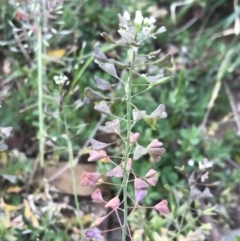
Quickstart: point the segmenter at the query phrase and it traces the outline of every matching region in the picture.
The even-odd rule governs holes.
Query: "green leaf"
[[[187,195],[188,195],[190,191],[180,186],[177,186],[177,188],[182,194]]]
[[[216,215],[215,211],[214,213],[215,209],[215,206],[214,206],[212,207],[211,207],[207,209],[206,209],[203,211],[202,212],[203,214],[209,216]]]
[[[172,189],[169,184],[165,184],[164,187],[166,190],[172,192]]]
[[[143,224],[143,228],[145,232],[145,233],[149,239],[151,241],[155,241],[155,240],[152,234],[153,234],[153,232],[148,225],[144,222]]]

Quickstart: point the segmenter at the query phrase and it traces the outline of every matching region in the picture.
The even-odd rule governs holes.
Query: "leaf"
[[[24,211],[24,215],[26,218],[27,219],[31,221],[33,226],[35,227],[39,227],[38,219],[36,217],[32,212],[28,201],[25,198],[24,200],[24,207],[25,207]]]
[[[140,145],[137,145],[134,151],[134,154],[133,159],[136,160],[137,160],[148,153],[148,152],[147,148],[144,147]]]
[[[98,88],[101,90],[103,90],[103,91],[111,89],[111,84],[104,80],[96,76],[94,78]]]
[[[99,66],[100,68],[110,75],[117,78],[118,77],[116,71],[115,66],[113,64],[109,63],[100,63]]]
[[[143,228],[145,232],[145,233],[149,239],[151,241],[155,241],[155,240],[152,234],[153,234],[152,230],[149,228],[149,224],[148,226],[144,221],[143,224]]]
[[[97,151],[100,150],[101,150],[109,146],[109,144],[101,142],[98,141],[94,139],[90,139],[90,143],[91,143],[93,149]]]
[[[101,101],[100,104],[95,106],[94,109],[99,112],[106,115],[112,115],[111,111],[110,110],[110,109],[105,101]]]
[[[47,51],[47,56],[55,58],[60,59],[63,57],[66,52],[66,50],[64,49],[58,49],[54,50],[51,50]]]
[[[214,212],[216,208],[214,206],[209,208],[208,208],[203,211],[202,210],[202,214],[210,216],[216,215],[216,213]]]
[[[105,32],[104,32],[100,34],[107,42],[111,43],[116,44],[116,41],[109,35]]]
[[[172,68],[173,66],[171,62],[171,54],[168,54],[166,55],[160,59],[154,62],[153,61],[153,65],[155,65],[161,68]]]
[[[177,187],[180,192],[185,195],[188,195],[189,194],[189,190],[186,189],[178,185]]]
[[[4,202],[3,198],[1,198],[0,201],[0,209],[4,210],[7,214],[8,214],[15,211],[20,209],[20,207],[11,205],[9,205],[5,203]]]
[[[170,185],[169,184],[165,184],[164,187],[167,191],[173,192],[173,191]]]
[[[86,89],[85,87],[84,94],[85,98],[86,98],[91,101],[100,101],[105,99],[105,97],[104,97],[93,90],[91,88],[87,87]]]

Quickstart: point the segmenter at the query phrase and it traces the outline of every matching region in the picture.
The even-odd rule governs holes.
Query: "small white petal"
[[[143,17],[141,11],[136,11],[134,22],[134,24],[139,25],[141,26],[143,21]]]
[[[194,162],[191,158],[188,162],[189,167],[190,166],[194,166]]]
[[[123,17],[128,21],[130,20],[130,15],[128,11],[126,11],[123,13]]]

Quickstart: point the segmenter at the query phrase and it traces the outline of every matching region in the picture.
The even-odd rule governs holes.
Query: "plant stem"
[[[75,173],[74,168],[75,165],[74,164],[73,149],[71,141],[69,138],[69,133],[65,117],[64,113],[63,115],[64,117],[64,121],[66,133],[66,137],[68,149],[69,162],[71,171],[71,177],[72,181],[74,198],[77,212],[77,218],[79,225],[81,229],[81,240],[83,241],[87,240],[85,238],[84,229],[81,217],[80,216],[80,206],[78,201],[77,190],[77,186]]]
[[[127,223],[128,213],[128,209],[127,196],[128,198],[127,191],[127,185],[129,174],[128,176],[127,167],[127,163],[129,156],[131,146],[130,145],[131,124],[132,107],[131,102],[131,94],[132,80],[132,76],[134,64],[135,56],[135,52],[133,51],[132,63],[129,75],[129,78],[127,82],[126,89],[127,98],[126,102],[127,106],[127,139],[125,155],[124,171],[123,186],[123,193],[124,199],[123,203],[124,207],[124,221],[123,228],[122,241],[126,241],[127,231]]]
[[[43,88],[42,90],[43,84],[43,72],[42,53],[42,40],[41,23],[41,19],[39,16],[38,20],[38,24],[37,43],[37,63],[38,83],[38,111],[39,119],[38,117],[39,127],[39,131],[38,135],[39,141],[39,154],[40,164],[43,169],[44,163],[44,122],[43,103]],[[39,10],[41,7],[42,6],[39,6]]]

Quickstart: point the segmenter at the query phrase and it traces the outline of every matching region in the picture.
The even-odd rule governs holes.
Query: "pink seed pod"
[[[150,169],[145,176],[146,177],[148,178],[153,176],[158,173],[156,172],[158,171],[153,170],[155,169]]]
[[[151,186],[156,186],[158,179],[153,177],[152,178],[148,178],[147,181]]]
[[[117,197],[115,197],[109,201],[105,206],[105,208],[108,208],[109,207],[115,210],[119,207],[120,203],[120,199]]]
[[[147,194],[147,190],[137,189],[135,189],[135,198],[137,203],[139,203]]]
[[[96,189],[92,195],[91,196],[92,200],[98,202],[104,202],[101,191],[100,189]]]
[[[140,133],[131,133],[130,136],[130,141],[133,145],[136,144],[136,143],[140,136]]]
[[[144,189],[148,187],[149,185],[145,182],[139,178],[135,178],[134,185],[135,189]]]
[[[161,213],[166,214],[168,214],[169,213],[168,202],[167,200],[164,200],[162,201],[156,205],[155,204],[154,208]]]
[[[106,156],[104,154],[99,151],[91,150],[90,153],[90,157],[89,155],[88,161],[91,162],[97,161],[102,159]]]

